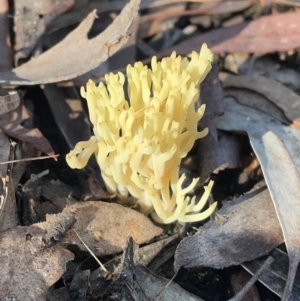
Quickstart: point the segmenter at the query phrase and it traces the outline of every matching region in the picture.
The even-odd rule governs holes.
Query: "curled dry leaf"
[[[289,256],[290,263],[287,284],[283,296],[283,300],[289,300],[295,275],[300,258],[300,204],[299,200],[300,190],[300,181],[299,177],[300,171],[300,159],[299,155],[300,135],[300,131],[283,125],[269,116],[254,109],[240,105],[232,98],[225,98],[226,108],[225,115],[218,118],[218,127],[224,130],[239,131],[246,131],[249,136],[250,142],[259,160],[280,222]]]
[[[16,66],[19,59],[27,58],[35,46],[37,42],[42,35],[45,31],[48,24],[58,15],[68,10],[73,6],[75,1],[73,0],[56,1],[48,0],[39,1],[37,0],[15,0],[14,3],[14,13],[15,11],[14,20],[15,39],[16,43],[15,48],[16,52],[15,56],[15,60]]]
[[[59,245],[55,245],[48,249],[44,242],[45,234],[51,230],[55,230],[56,226],[62,221],[68,219],[72,219],[71,215],[65,214],[50,218],[49,216],[50,221],[33,225],[29,227],[24,227],[18,226],[1,234],[0,239],[0,251],[1,249],[0,263],[1,267],[0,272],[0,300],[24,300],[28,301],[45,300],[48,288],[56,282],[62,275],[65,271],[66,263],[74,258],[73,254]]]
[[[184,238],[178,246],[175,256],[175,269],[177,270],[182,266],[190,268],[190,267],[205,266],[219,269],[233,265],[237,265],[245,261],[249,261],[264,255],[283,242],[283,238],[282,233],[270,195],[265,185],[259,184],[253,190],[231,202],[229,202],[221,209],[217,212],[219,217],[217,221],[210,221],[200,228],[198,233],[193,236]]]
[[[95,11],[89,14],[85,20],[61,42],[38,57],[32,59],[28,62],[10,71],[0,73],[0,83],[20,85],[30,85],[57,82],[72,79],[97,67],[102,62],[119,50],[128,40],[127,32],[133,21],[139,8],[139,0],[131,0],[125,7],[120,14],[106,30],[92,39],[88,39],[87,35],[93,24],[96,15]]]
[[[289,12],[291,13],[286,13],[261,17],[251,22],[244,22],[234,26],[219,28],[221,29],[212,30],[206,33],[196,36],[181,43],[164,52],[164,54],[170,54],[174,49],[178,53],[183,54],[187,54],[196,49],[204,42],[216,53],[222,53],[226,52],[231,53],[237,52],[242,53],[267,53],[279,51],[288,51],[292,49],[296,49],[300,47],[300,42],[299,38],[300,32],[300,12]]]
[[[291,90],[280,83],[274,80],[266,78],[262,76],[256,75],[243,75],[235,76],[224,73],[220,75],[223,82],[223,87],[226,88],[230,87],[247,89],[253,91],[262,95],[268,100],[282,110],[287,118],[292,122],[295,127],[300,127],[300,96]]]
[[[127,238],[131,235],[138,244],[144,243],[161,234],[162,233],[162,229],[153,225],[151,221],[147,217],[140,213],[131,209],[122,206],[117,204],[107,203],[99,201],[91,201],[83,203],[76,203],[68,207],[63,211],[73,212],[77,220],[75,228],[79,235],[96,256],[111,254],[121,252],[126,245]],[[80,241],[74,232],[69,232],[65,238],[63,243],[78,245],[80,249],[86,251],[86,249]]]

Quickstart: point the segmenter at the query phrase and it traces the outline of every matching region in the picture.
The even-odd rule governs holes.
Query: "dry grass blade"
[[[79,235],[75,229],[73,229],[73,230],[82,243],[93,257],[99,265],[104,272],[109,273],[109,272],[96,256],[85,243]]]

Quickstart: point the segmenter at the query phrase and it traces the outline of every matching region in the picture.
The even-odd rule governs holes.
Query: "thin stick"
[[[73,229],[73,230],[83,244],[90,253],[98,263],[103,270],[104,271],[109,274],[110,274],[109,272],[99,260],[89,248],[84,242],[79,235],[75,229]]]
[[[25,162],[30,161],[41,160],[48,159],[52,158],[55,159],[60,155],[58,154],[50,156],[45,156],[35,157],[19,159],[13,160],[2,162],[0,162],[0,165],[4,165],[12,163]]]
[[[238,301],[242,300],[242,299],[249,290],[251,287],[258,279],[263,272],[274,260],[274,258],[270,256],[269,256],[264,263],[259,269],[248,282],[234,297],[228,300],[229,301]]]
[[[176,273],[174,275],[169,281],[158,293],[154,298],[152,301],[156,301],[162,293],[163,291],[167,289],[167,288],[172,282],[176,276],[178,272],[177,270]]]

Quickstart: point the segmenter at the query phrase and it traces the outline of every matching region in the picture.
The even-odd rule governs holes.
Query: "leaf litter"
[[[259,300],[279,300],[270,290],[285,300],[298,300],[299,224],[299,113],[299,9],[294,1],[255,2],[223,0],[214,2],[166,0],[119,1],[66,1],[59,3],[44,1],[14,1],[15,12],[5,0],[0,3],[0,46],[2,50],[0,61],[0,101],[1,157],[2,164],[16,159],[25,161],[1,165],[0,202],[0,259],[5,268],[0,278],[1,298],[17,298],[21,300],[42,300],[54,298],[61,300],[203,300],[241,300],[248,291],[248,298]],[[202,184],[212,178],[215,182],[210,202],[217,201],[219,209],[208,223],[158,226],[140,213],[131,198],[120,203],[129,207],[120,206],[117,196],[106,191],[97,163],[92,160],[84,171],[69,170],[65,162],[65,155],[79,140],[88,140],[93,131],[86,112],[86,103],[80,98],[78,87],[90,78],[99,83],[106,72],[124,70],[127,64],[140,60],[148,61],[154,53],[161,57],[174,50],[186,56],[193,50],[198,51],[203,42],[207,42],[216,55],[214,68],[201,87],[201,103],[206,103],[206,111],[198,129],[208,127],[210,131],[207,137],[198,141],[179,169],[187,174],[186,185],[191,178],[201,176],[200,183],[190,195],[201,194]],[[41,152],[60,155],[57,160],[29,162],[31,157],[39,157]],[[108,273],[96,268],[94,258],[90,259],[84,244],[102,261]],[[280,249],[287,249],[286,261],[279,261],[278,244]],[[244,281],[242,267],[255,276]],[[254,282],[258,279],[265,285],[257,290]],[[79,240],[72,228],[77,231],[84,243]],[[269,263],[268,256],[275,258],[275,263]],[[8,39],[13,31],[15,39]],[[243,283],[236,289],[237,281]]]

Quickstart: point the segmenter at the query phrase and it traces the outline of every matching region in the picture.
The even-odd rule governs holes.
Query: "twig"
[[[104,271],[109,274],[110,274],[110,273],[99,260],[95,255],[85,243],[81,238],[75,229],[73,229],[73,230],[78,237],[85,247],[90,253],[94,258],[95,259],[102,269]]]
[[[176,276],[178,272],[177,270],[176,273],[174,275],[169,281],[159,292],[152,301],[156,301],[161,294],[166,288],[167,290],[167,288],[172,282]]]
[[[0,162],[0,165],[3,165],[12,163],[25,162],[30,161],[41,160],[53,158],[54,159],[58,157],[59,156],[61,155],[57,154],[55,155],[49,156],[45,156],[35,157],[25,158],[13,160],[2,162]]]
[[[251,287],[258,279],[259,277],[262,273],[274,260],[274,258],[270,256],[269,256],[264,263],[260,268],[244,287],[232,298],[227,301],[238,301],[242,300],[242,299]]]

